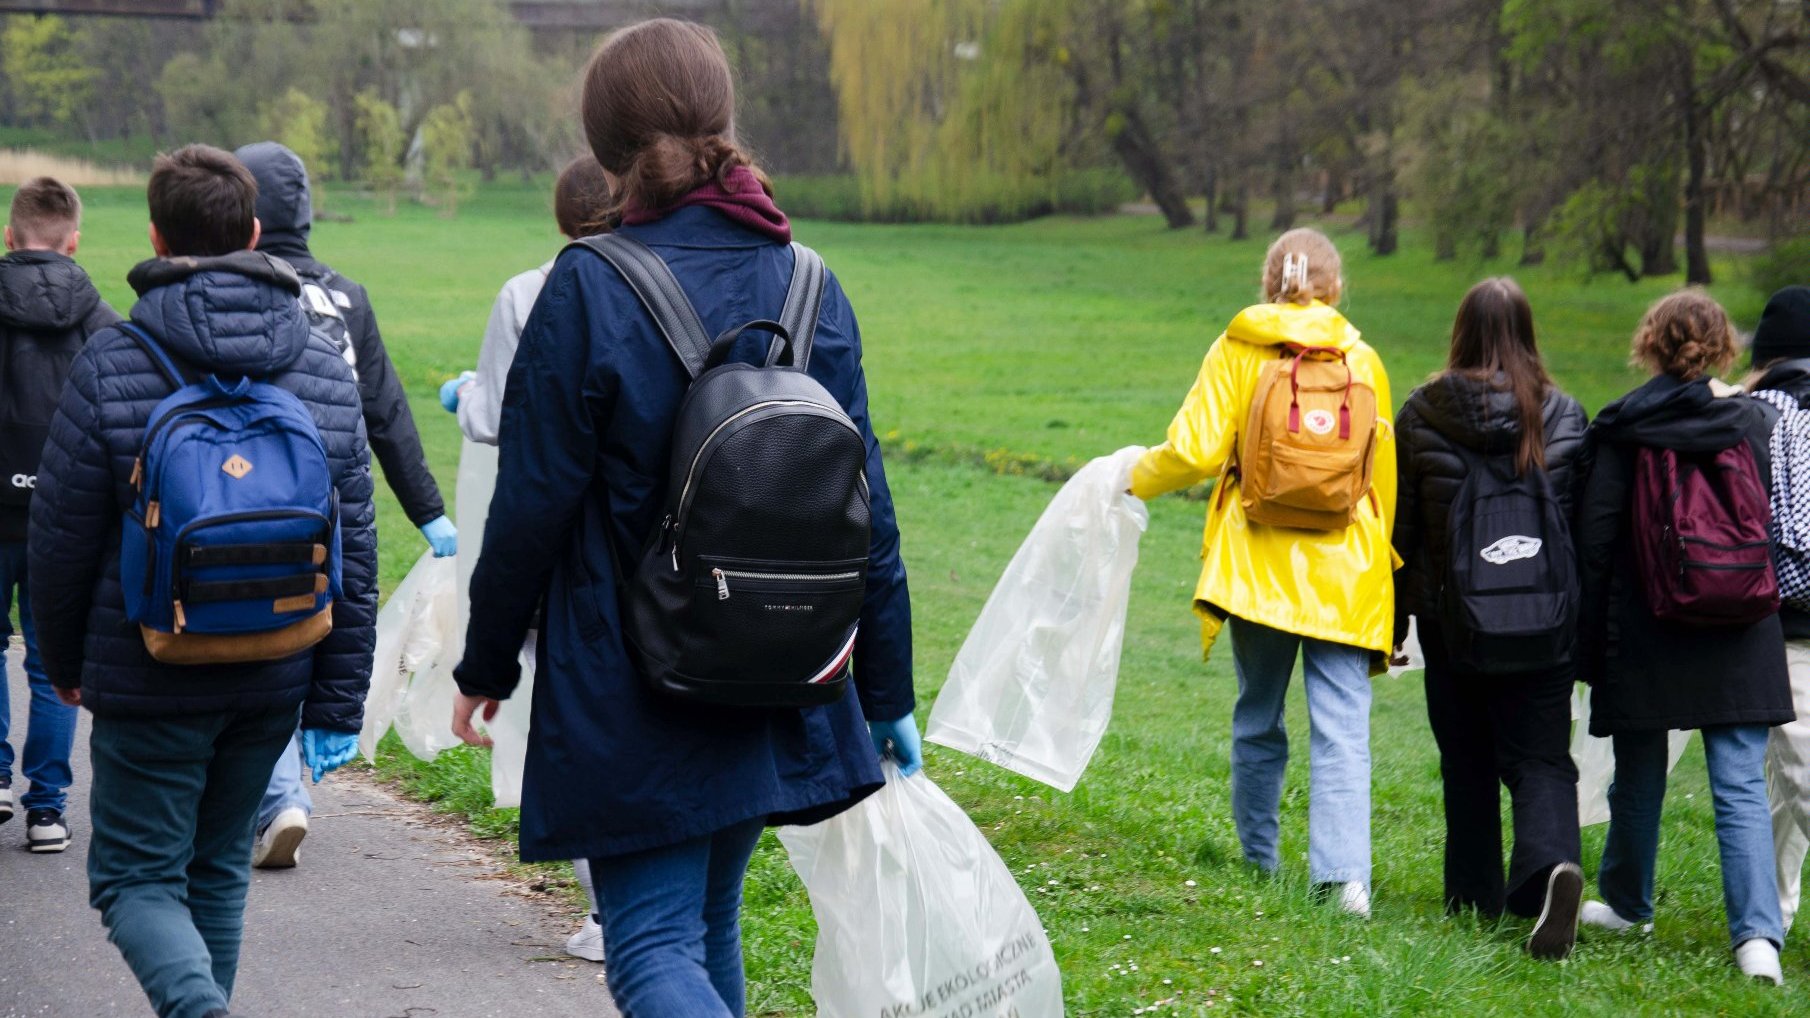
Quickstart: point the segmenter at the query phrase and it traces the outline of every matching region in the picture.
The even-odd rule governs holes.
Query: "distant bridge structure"
[[[618,26],[655,13],[696,14],[712,6],[711,0],[666,0],[660,3],[643,0],[510,0],[508,6],[516,20],[531,29],[599,31]],[[222,15],[223,0],[0,0],[0,14],[54,14],[66,16],[100,16],[202,20]]]

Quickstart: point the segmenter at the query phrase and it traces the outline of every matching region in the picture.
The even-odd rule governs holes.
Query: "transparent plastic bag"
[[[1125,492],[1132,467],[1145,450],[1133,446],[1086,464],[1056,495],[1005,570],[955,660],[930,715],[926,738],[1067,791],[1072,790],[1095,752],[1110,720],[1133,572],[1149,513],[1141,501]]]
[[[1424,671],[1426,666],[1418,634],[1418,617],[1410,616],[1409,627],[1401,648],[1401,653],[1404,663],[1399,665],[1391,664],[1388,668],[1388,674],[1392,677],[1399,677],[1409,672]]]
[[[1589,735],[1591,709],[1589,687],[1579,685],[1573,688],[1572,715],[1576,722],[1570,752],[1579,771],[1578,792],[1579,821],[1581,826],[1590,826],[1607,822],[1610,818],[1608,791],[1614,772],[1613,740]],[[1669,737],[1668,774],[1675,767],[1689,743],[1691,731],[1671,731]]]
[[[367,760],[374,760],[376,745],[402,712],[415,673],[438,658],[456,610],[454,591],[456,572],[450,560],[434,559],[430,553],[422,556],[379,612],[376,627],[377,638],[370,687],[366,699],[359,748]]]
[[[877,1015],[905,1018],[1059,1018],[1063,1013],[1060,973],[1039,917],[999,856],[961,809],[923,773],[904,779],[888,760],[885,787],[845,813],[815,826],[781,828],[778,835],[810,896],[819,929],[812,973],[812,992],[821,1018],[870,1018]]]

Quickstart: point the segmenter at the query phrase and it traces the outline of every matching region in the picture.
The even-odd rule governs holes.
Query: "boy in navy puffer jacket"
[[[93,712],[90,899],[159,1015],[193,1018],[225,1017],[237,966],[255,811],[274,763],[299,723],[315,779],[353,756],[371,669],[377,596],[372,483],[358,391],[348,364],[324,337],[314,336],[299,303],[300,281],[289,265],[257,252],[256,183],[243,165],[222,150],[196,145],[159,157],[148,185],[152,243],[158,257],[137,266],[127,278],[140,297],[131,315],[187,372],[262,379],[296,394],[316,419],[339,498],[343,573],[330,636],[291,658],[260,664],[176,666],[155,662],[125,612],[118,535],[146,422],[171,387],[147,352],[121,328],[102,329],[76,359],[52,425],[33,502],[30,538],[31,599],[45,668],[65,702],[83,704]]]

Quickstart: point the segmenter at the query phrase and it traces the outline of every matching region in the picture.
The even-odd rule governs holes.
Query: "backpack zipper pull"
[[[135,491],[140,489],[143,476],[143,456],[135,458],[130,483]]]
[[[146,527],[153,530],[157,529],[160,523],[161,515],[160,503],[157,501],[150,501],[147,507],[145,522]]]
[[[181,634],[186,627],[186,616],[180,599],[173,602],[174,610],[174,633]]]
[[[720,568],[713,568],[712,574],[716,581],[718,601],[722,601],[730,599],[730,592],[724,571]]]

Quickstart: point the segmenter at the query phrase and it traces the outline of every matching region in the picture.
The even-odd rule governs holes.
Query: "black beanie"
[[[1769,299],[1753,336],[1751,345],[1752,365],[1762,367],[1780,360],[1810,358],[1810,286],[1791,286],[1780,290]]]

